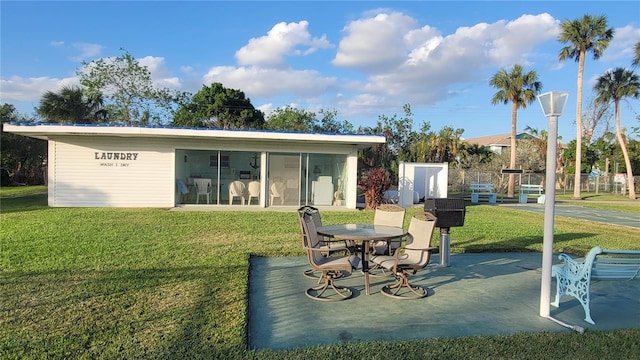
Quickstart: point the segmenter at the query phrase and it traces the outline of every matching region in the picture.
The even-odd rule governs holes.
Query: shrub
[[[376,209],[383,201],[384,197],[384,193],[390,186],[390,180],[381,168],[375,168],[367,171],[360,179],[358,185],[365,197],[365,209]]]

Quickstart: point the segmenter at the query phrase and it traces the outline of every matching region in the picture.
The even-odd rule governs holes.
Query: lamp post
[[[569,93],[553,91],[539,95],[538,100],[542,108],[544,114],[548,119],[547,155],[546,164],[546,178],[544,220],[541,290],[540,301],[540,317],[550,318],[551,271],[553,256],[554,228],[555,196],[557,143],[558,117],[563,113]]]

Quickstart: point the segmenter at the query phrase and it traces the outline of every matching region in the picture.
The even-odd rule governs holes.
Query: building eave
[[[3,126],[3,131],[25,136],[47,140],[53,137],[68,136],[107,136],[118,137],[192,139],[217,139],[245,141],[257,141],[268,142],[272,141],[305,142],[354,145],[363,148],[385,143],[387,139],[382,135],[301,132],[285,131],[214,129],[204,128],[191,128],[152,126],[123,126],[86,124],[80,125],[58,124],[6,123]]]

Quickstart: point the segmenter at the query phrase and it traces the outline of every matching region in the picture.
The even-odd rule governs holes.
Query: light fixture
[[[558,117],[562,115],[569,95],[567,92],[561,92],[553,91],[539,95],[538,100],[542,108],[544,114],[548,119],[547,153],[546,164],[546,177],[544,205],[544,225],[541,284],[540,307],[540,316],[556,321],[556,320],[550,317],[551,287],[551,274],[553,255],[554,229],[555,197],[557,141]]]
[[[568,98],[568,92],[562,92],[552,91],[539,95],[538,99],[543,111],[545,117],[557,116],[557,117],[561,116],[564,111],[565,106]]]

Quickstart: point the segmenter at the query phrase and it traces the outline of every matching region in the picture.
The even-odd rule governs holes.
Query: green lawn
[[[584,359],[609,358],[640,358],[640,329],[604,332],[516,334],[512,336],[478,337],[397,342],[354,343],[283,351],[251,351],[246,349],[248,265],[250,256],[302,256],[296,212],[273,211],[195,212],[146,209],[48,208],[46,204],[46,188],[0,188],[0,359],[44,358],[151,358],[174,359],[212,358],[247,359],[346,359],[357,353],[360,358],[379,359],[468,358],[518,358],[529,359],[571,357]],[[468,206],[464,227],[455,229],[454,252],[500,251],[541,251],[544,215],[485,205]],[[640,249],[640,230],[594,223],[558,217],[556,221],[555,250],[583,254],[596,244],[610,248]],[[324,223],[353,222],[372,222],[373,213],[361,211],[323,212]],[[638,204],[626,204],[621,206],[635,208]]]

